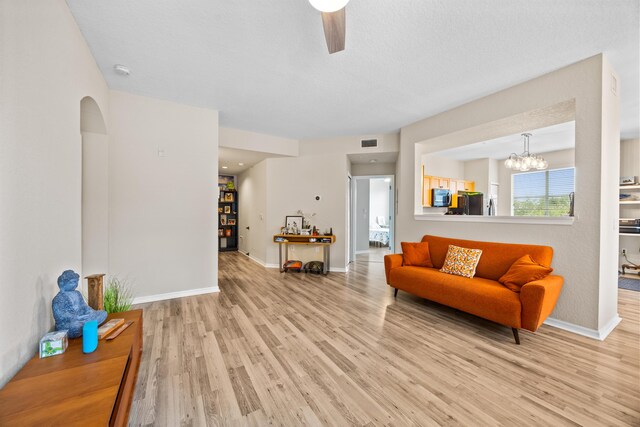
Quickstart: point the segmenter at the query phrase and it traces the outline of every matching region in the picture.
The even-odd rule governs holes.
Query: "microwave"
[[[441,189],[433,188],[432,191],[432,207],[449,207],[451,204],[451,192],[447,189]]]

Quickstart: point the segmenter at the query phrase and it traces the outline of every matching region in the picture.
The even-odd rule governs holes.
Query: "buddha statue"
[[[52,302],[52,306],[56,330],[68,330],[68,338],[76,338],[81,336],[84,323],[90,321],[95,320],[100,324],[106,320],[107,315],[106,311],[100,310],[95,310],[88,306],[80,292],[76,290],[79,280],[79,275],[75,272],[71,270],[66,270],[59,276],[57,281],[60,291],[54,298]]]

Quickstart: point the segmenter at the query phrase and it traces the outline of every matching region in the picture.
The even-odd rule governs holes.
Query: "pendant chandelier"
[[[510,169],[520,171],[528,171],[533,169],[540,170],[548,169],[548,162],[542,157],[530,153],[529,148],[529,141],[530,133],[523,133],[522,135],[523,139],[524,151],[519,155],[512,153],[505,162],[505,166]]]

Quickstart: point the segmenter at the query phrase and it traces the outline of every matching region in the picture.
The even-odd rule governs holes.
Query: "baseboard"
[[[260,265],[264,267],[267,267],[267,264],[262,260],[247,254],[243,252],[239,252],[242,254],[246,256],[251,260]]]
[[[137,297],[133,299],[133,304],[139,304],[171,299],[179,298],[198,295],[219,292],[218,285],[213,287],[195,289],[152,295]]]
[[[564,330],[590,338],[602,341],[604,341],[606,338],[622,320],[617,314],[608,324],[598,330],[584,327],[560,320],[551,318],[547,318],[544,323],[544,324]]]

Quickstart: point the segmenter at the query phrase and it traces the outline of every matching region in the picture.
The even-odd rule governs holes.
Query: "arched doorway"
[[[108,140],[105,122],[102,114],[95,100],[87,96],[82,99],[80,105],[80,127],[82,146],[82,275],[101,273],[107,273],[108,269]]]

